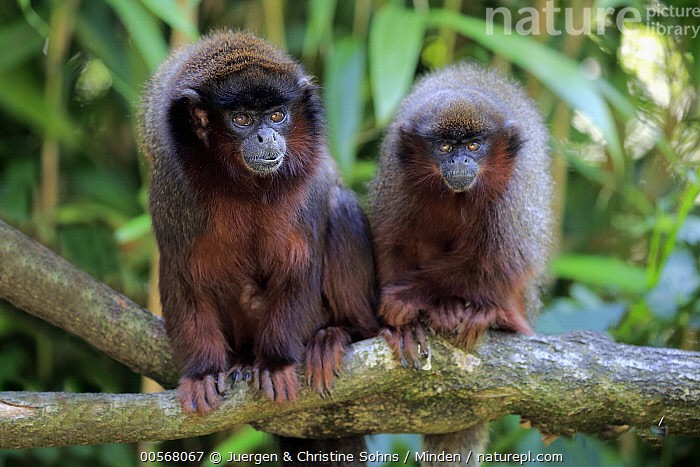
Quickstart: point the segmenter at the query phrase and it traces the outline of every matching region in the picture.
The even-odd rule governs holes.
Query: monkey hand
[[[289,364],[277,367],[273,367],[261,362],[257,362],[253,368],[253,384],[255,388],[261,390],[264,396],[268,399],[275,402],[288,402],[296,399],[298,395],[299,387],[298,377],[296,372],[297,368],[297,364]]]
[[[417,370],[421,367],[421,357],[425,358],[428,354],[428,349],[425,338],[425,332],[423,327],[418,320],[417,321],[399,326],[389,326],[382,329],[380,333],[385,339],[392,351],[395,357],[400,363],[402,367],[407,368],[409,363]]]
[[[465,300],[458,297],[451,297],[442,300],[437,304],[429,308],[426,314],[430,328],[440,335],[448,335],[453,334],[460,328],[467,317],[469,312]]]
[[[306,353],[306,376],[307,384],[315,390],[323,397],[327,394],[330,395],[333,388],[334,377],[339,374],[342,362],[352,338],[344,329],[337,327],[329,327],[318,330],[308,343]]]
[[[457,345],[468,350],[473,349],[478,341],[486,332],[491,327],[497,327],[503,330],[525,334],[532,334],[533,332],[526,319],[524,310],[520,311],[518,307],[506,307],[502,308],[496,307],[482,308],[477,306],[471,302],[466,302],[466,308],[467,312],[464,319],[459,326],[457,332]]]
[[[182,377],[179,382],[177,393],[184,413],[189,414],[197,413],[202,416],[209,414],[220,406],[222,400],[222,396],[226,388],[226,373],[220,372],[206,375],[201,378]]]
[[[232,380],[232,384],[235,384],[240,381],[245,381],[247,382],[252,380],[253,373],[253,369],[246,365],[239,364],[235,364],[230,368],[226,374],[227,378],[230,376]]]
[[[421,310],[426,307],[419,301],[410,296],[410,288],[402,285],[390,285],[384,287],[382,290],[378,314],[388,325],[396,327],[404,325],[418,320]]]

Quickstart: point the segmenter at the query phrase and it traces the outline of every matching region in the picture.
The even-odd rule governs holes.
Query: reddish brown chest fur
[[[273,281],[279,286],[295,271],[303,271],[311,267],[311,251],[309,243],[295,214],[301,200],[290,198],[283,204],[268,204],[258,201],[246,201],[219,196],[210,204],[209,221],[203,232],[194,243],[188,258],[193,283],[204,284],[214,298],[224,328],[230,336],[229,341],[235,342],[239,349],[249,347],[260,326],[266,318],[267,303],[275,301],[274,293],[280,287],[269,287]]]
[[[407,272],[413,271],[420,274],[423,279],[431,281],[430,288],[435,296],[473,298],[481,296],[490,303],[493,294],[507,295],[521,292],[529,272],[521,267],[521,262],[516,260],[512,245],[499,244],[499,233],[489,224],[491,208],[483,202],[471,199],[467,195],[451,196],[418,200],[413,205],[415,209],[408,217],[407,222],[400,222],[378,228],[378,243],[391,245],[387,252],[378,251],[378,255],[391,257],[390,261],[379,261],[380,283],[386,284],[402,280]],[[383,241],[382,236],[391,240]]]

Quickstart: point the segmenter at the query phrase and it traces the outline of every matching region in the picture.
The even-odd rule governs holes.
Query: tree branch
[[[222,408],[208,417],[182,416],[174,391],[152,394],[0,393],[0,449],[170,439],[213,433],[246,422],[271,433],[299,437],[333,437],[364,433],[399,432],[437,433],[457,430],[510,413],[521,414],[544,432],[571,434],[577,431],[614,436],[635,427],[640,435],[653,439],[650,429],[662,419],[669,432],[700,436],[700,354],[682,351],[617,345],[594,333],[578,332],[563,336],[516,336],[496,332],[473,354],[467,354],[439,339],[430,339],[431,355],[420,370],[400,368],[383,340],[376,338],[355,344],[346,361],[344,374],[337,381],[333,397],[322,399],[306,388],[294,404],[277,405],[266,401],[244,383],[228,391]]]
[[[657,436],[648,430],[662,419],[669,432],[700,436],[700,353],[616,344],[597,334],[583,331],[560,336],[516,336],[496,332],[473,353],[469,355],[439,339],[430,339],[431,354],[419,371],[399,368],[382,339],[372,339],[355,344],[345,362],[346,368],[331,398],[322,399],[306,388],[294,404],[276,405],[265,401],[243,383],[228,391],[222,408],[207,418],[182,415],[173,392],[125,395],[9,392],[0,394],[0,448],[15,448],[171,439],[215,432],[244,422],[277,434],[301,437],[335,437],[361,433],[400,432],[438,433],[457,430],[510,413],[521,414],[545,432],[569,434],[578,431],[613,436],[632,428],[648,440]],[[0,297],[79,336],[131,368],[166,384],[176,381],[176,372],[160,319],[67,263],[40,245],[0,221]]]
[[[0,220],[0,298],[5,299],[20,309],[49,322],[81,338],[114,359],[124,364],[134,371],[149,377],[168,387],[174,387],[178,378],[178,373],[161,319],[74,266],[42,245]]]

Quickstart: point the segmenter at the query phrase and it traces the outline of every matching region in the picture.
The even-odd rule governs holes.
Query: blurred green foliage
[[[698,259],[700,248],[699,175],[700,37],[661,33],[659,27],[695,26],[699,20],[691,15],[648,14],[649,3],[634,0],[610,1],[570,0],[555,3],[563,9],[545,16],[546,1],[535,2],[541,27],[537,35],[530,3],[506,0],[478,3],[459,0],[356,0],[352,1],[216,0],[5,0],[0,10],[0,217],[44,242],[78,266],[146,305],[154,244],[144,200],[149,168],[137,151],[134,120],[141,86],[173,45],[196,39],[200,33],[223,27],[254,30],[297,57],[321,85],[326,106],[330,146],[347,183],[362,194],[373,175],[382,132],[417,75],[455,61],[471,59],[493,66],[523,82],[549,123],[558,201],[557,248],[551,267],[551,293],[535,327],[541,332],[554,333],[575,329],[607,331],[620,342],[700,350],[700,277]],[[0,302],[0,390],[139,391],[140,378],[67,334]],[[537,431],[522,429],[514,415],[493,423],[490,451],[564,453],[566,465],[699,465],[699,441],[670,435],[659,449],[651,449],[629,433],[616,442],[601,442],[585,436],[557,440],[545,448]],[[201,438],[137,446],[115,445],[0,451],[0,465],[136,465],[139,450],[213,450],[272,452],[271,438],[245,428]],[[382,452],[419,448],[416,436],[374,437],[370,446]],[[591,34],[566,33],[581,22],[591,12]],[[637,10],[642,22],[635,22],[627,7]],[[682,0],[674,6],[697,6],[697,2]],[[501,8],[490,16],[488,8]]]

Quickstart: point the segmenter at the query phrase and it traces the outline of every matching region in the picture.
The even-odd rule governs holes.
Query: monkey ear
[[[318,87],[310,76],[301,76],[297,81],[297,86],[301,92],[300,98],[299,99],[305,108],[304,115],[309,123],[317,127],[323,125],[323,118],[324,113],[322,104],[319,96]]]
[[[190,88],[177,91],[172,109],[173,122],[177,122],[181,125],[185,123],[189,130],[194,132],[196,136],[206,144],[208,144],[209,116],[203,104],[201,95],[195,90]]]
[[[521,132],[517,125],[515,120],[506,120],[504,122],[500,137],[505,141],[506,152],[509,157],[516,157],[525,140],[521,137]]]

